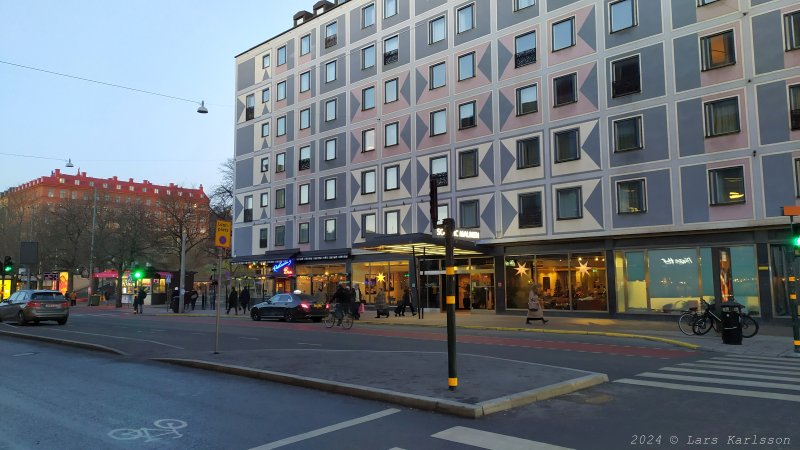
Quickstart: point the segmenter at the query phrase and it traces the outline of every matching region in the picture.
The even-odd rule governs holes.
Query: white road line
[[[313,343],[298,342],[297,345],[301,345],[316,346],[320,346],[323,344]]]
[[[707,369],[711,368],[712,369],[727,370],[743,372],[750,372],[785,375],[798,375],[796,372],[790,371],[763,369],[740,367],[733,365],[708,364],[684,363],[680,363],[677,365],[682,366],[697,367]]]
[[[239,338],[249,340],[259,340],[258,338],[250,337],[238,336]]]
[[[460,426],[457,426],[431,435],[431,437],[490,450],[573,450],[567,448],[545,443],[523,439],[511,436],[484,431]]]
[[[193,332],[190,334],[195,335],[204,335],[204,333]]]
[[[715,357],[711,359],[732,358],[736,358],[742,360],[746,359],[755,360],[760,360],[771,361],[779,363],[789,364],[800,365],[800,361],[793,360],[788,358],[776,357],[757,356],[749,355],[725,355],[727,356]]]
[[[93,336],[113,338],[123,340],[127,340],[141,342],[147,342],[155,344],[183,350],[184,348],[156,341],[143,339],[130,338],[111,335],[100,334],[59,329],[52,330],[65,333],[71,333],[89,335]]]
[[[658,370],[688,373],[692,373],[714,375],[719,375],[727,377],[731,377],[755,379],[759,379],[781,381],[800,382],[800,377],[787,377],[764,375],[756,374],[734,373],[727,371],[701,370],[702,369],[688,369],[672,367],[665,367]]]
[[[773,388],[787,390],[793,390],[800,391],[800,385],[794,384],[775,383],[744,380],[733,380],[731,379],[722,381],[717,377],[712,378],[708,377],[703,377],[683,375],[648,372],[637,374],[637,377],[643,377],[695,382],[704,383],[723,383],[729,386],[744,386],[766,388]]]
[[[373,414],[353,419],[326,427],[315,430],[263,445],[249,450],[268,450],[277,448],[337,431],[384,417],[400,412],[400,409],[390,408]]]
[[[728,361],[710,360],[704,360],[695,362],[712,365],[718,364],[733,365],[739,367],[750,367],[764,369],[777,369],[787,371],[797,372],[800,373],[800,367],[795,368],[793,367],[776,365],[768,364],[744,363],[733,360]]]
[[[771,367],[788,370],[795,370],[800,371],[800,365],[788,362],[784,363],[777,362],[761,361],[749,361],[745,362],[748,366],[765,367]],[[724,357],[714,357],[711,361],[717,362],[728,363],[726,364],[734,363],[738,364],[742,363],[742,359],[738,358],[730,357],[726,358]]]
[[[733,389],[704,386],[697,386],[681,384],[667,383],[653,381],[632,379],[620,379],[613,382],[620,383],[644,386],[655,387],[704,393],[732,395],[736,396],[760,398],[796,402],[800,402],[800,395],[784,394]]]

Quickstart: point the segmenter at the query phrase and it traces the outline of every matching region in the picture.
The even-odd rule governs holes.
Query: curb
[[[597,373],[539,388],[474,404],[446,400],[412,394],[399,393],[392,391],[284,373],[216,363],[199,360],[168,358],[154,358],[151,360],[181,366],[208,370],[286,384],[300,387],[309,388],[371,400],[383,401],[417,409],[476,419],[488,415],[563,395],[608,382],[607,374]]]
[[[75,347],[109,353],[121,356],[128,356],[128,354],[119,350],[109,347],[101,345],[77,341],[29,334],[13,332],[4,330],[0,330],[0,334],[1,334],[24,339],[35,340]]]

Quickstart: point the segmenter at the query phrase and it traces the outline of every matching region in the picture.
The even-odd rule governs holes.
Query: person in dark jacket
[[[143,314],[143,302],[147,295],[147,293],[144,288],[140,288],[134,300],[134,314]]]
[[[226,312],[228,315],[232,307],[234,310],[236,315],[238,315],[238,294],[235,288],[234,286],[231,291],[228,298],[228,308]]]
[[[341,284],[336,291],[333,296],[333,302],[336,306],[336,311],[335,315],[337,320],[337,325],[340,325],[342,320],[344,311],[348,310],[351,302],[351,293]]]
[[[249,288],[245,287],[242,291],[239,296],[239,304],[243,310],[243,314],[247,312],[249,308],[250,297]]]
[[[191,310],[195,310],[196,304],[199,297],[199,293],[194,289],[193,288],[190,292],[190,298]]]

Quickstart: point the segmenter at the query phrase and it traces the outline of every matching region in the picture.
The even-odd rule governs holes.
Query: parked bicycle
[[[706,335],[712,328],[719,334],[722,330],[722,320],[714,311],[712,305],[701,299],[701,303],[705,310],[704,313],[697,318],[692,325],[693,333],[699,335]],[[739,315],[740,324],[742,329],[742,337],[746,338],[750,338],[756,335],[759,329],[758,323],[747,313],[743,313]]]
[[[684,310],[680,316],[678,322],[679,330],[686,335],[696,335],[693,329],[695,322],[703,315],[698,312],[698,306],[691,306],[688,310]]]
[[[335,325],[339,325],[346,329],[350,329],[353,325],[353,318],[350,312],[340,303],[334,303],[329,310],[329,314],[323,321],[326,328],[331,328]]]

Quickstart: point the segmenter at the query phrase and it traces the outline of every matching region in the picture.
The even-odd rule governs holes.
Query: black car
[[[310,295],[304,294],[286,293],[288,294],[278,294],[263,302],[254,305],[251,310],[251,318],[256,321],[269,318],[276,318],[284,321],[291,322],[301,319],[310,319],[315,322],[319,322],[328,315],[328,306],[323,302],[318,301]]]

